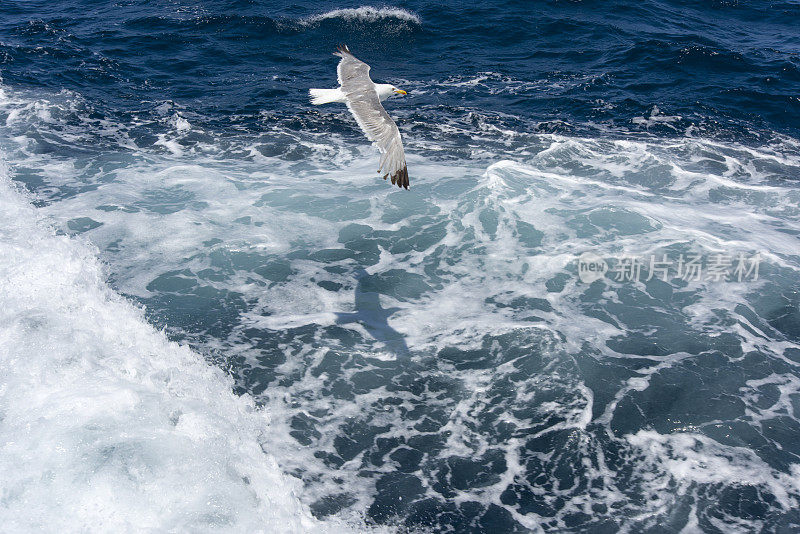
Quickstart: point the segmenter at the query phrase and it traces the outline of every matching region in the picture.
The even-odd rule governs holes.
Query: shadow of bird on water
[[[336,324],[360,323],[374,339],[384,344],[388,350],[396,356],[407,355],[409,351],[403,335],[391,327],[388,322],[388,318],[403,308],[382,308],[379,293],[365,290],[364,285],[371,275],[364,269],[357,269],[355,273],[357,284],[355,290],[355,312],[349,313],[336,313]]]

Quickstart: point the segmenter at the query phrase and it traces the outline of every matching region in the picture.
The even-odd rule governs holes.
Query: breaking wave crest
[[[417,25],[421,24],[420,18],[412,12],[396,7],[384,7],[363,6],[356,8],[347,8],[331,10],[322,14],[312,16],[304,20],[308,23],[316,23],[330,19],[356,20],[366,22],[374,22],[389,19],[394,19]]]
[[[146,322],[142,312],[107,287],[103,268],[90,247],[66,236],[55,235],[43,223],[37,211],[13,187],[5,167],[0,168],[0,258],[0,377],[0,470],[3,474],[0,522],[11,531],[57,530],[62,531],[190,530],[209,532],[302,532],[345,528],[316,521],[297,499],[298,482],[282,473],[268,451],[275,445],[268,437],[269,416],[256,408],[250,398],[233,395],[231,379],[188,348],[171,342]]]

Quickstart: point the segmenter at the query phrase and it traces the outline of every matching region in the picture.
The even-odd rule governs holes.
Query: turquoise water
[[[797,32],[787,23],[796,5],[715,4],[702,10],[676,2],[603,5],[559,2],[442,7],[277,6],[260,3],[90,4],[83,13],[66,3],[5,5],[0,32],[0,147],[8,164],[3,184],[3,340],[2,427],[5,454],[2,516],[24,531],[55,524],[66,530],[214,530],[419,529],[436,532],[792,531],[797,523],[800,335],[798,268],[800,147],[797,140]],[[385,103],[404,136],[412,190],[399,192],[375,176],[377,157],[343,107],[310,107],[305,90],[335,84],[333,48],[342,40],[373,66],[373,77],[410,91]],[[588,251],[610,269],[590,283],[579,277],[578,257]],[[697,280],[676,269],[680,258],[699,258],[705,270]],[[708,278],[710,265],[722,257],[731,259],[727,278]],[[616,275],[632,258],[643,263],[637,281]],[[738,278],[733,271],[740,256],[759,265]],[[667,256],[671,270],[651,274],[650,259]],[[67,522],[59,510],[82,510]]]

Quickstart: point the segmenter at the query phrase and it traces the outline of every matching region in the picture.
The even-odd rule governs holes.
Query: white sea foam
[[[107,288],[103,270],[92,249],[70,237],[58,236],[42,225],[38,212],[13,190],[4,167],[0,172],[0,300],[0,524],[8,531],[115,532],[130,531],[280,532],[343,531],[345,526],[315,521],[299,502],[297,481],[283,474],[268,451],[286,446],[270,437],[269,415],[255,408],[251,399],[233,395],[229,378],[189,349],[170,342],[145,321],[141,312]]]
[[[499,132],[519,148],[504,154],[482,144],[498,138],[489,119],[477,115],[469,149],[474,158],[454,165],[408,150],[413,190],[400,193],[374,177],[375,152],[366,145],[342,149],[342,141],[276,131],[306,155],[300,163],[263,155],[255,144],[248,148],[251,160],[207,158],[189,148],[182,155],[139,153],[95,179],[80,168],[19,148],[55,186],[97,185],[38,210],[67,232],[77,219],[88,218],[100,224],[83,234],[101,249],[120,290],[146,299],[160,293],[149,285],[162,274],[180,271],[180,280],[248,296],[248,305],[229,330],[203,342],[247,363],[242,371],[261,381],[263,367],[280,375],[259,395],[271,408],[270,440],[285,445],[272,450],[282,468],[303,474],[307,485],[298,496],[308,505],[347,489],[354,510],[365,511],[376,497],[375,478],[397,470],[389,460],[364,476],[368,456],[360,452],[334,468],[316,454],[338,455],[337,439],[348,440],[347,425],[356,420],[390,427],[383,437],[409,441],[420,434],[406,415],[421,405],[438,413],[447,434],[432,463],[501,451],[509,470],[486,485],[459,491],[454,501],[501,505],[504,490],[540,469],[546,478],[575,468],[577,484],[549,489],[545,501],[564,501],[552,524],[565,530],[565,517],[576,512],[594,514],[592,505],[616,506],[608,515],[655,521],[682,500],[719,484],[754,486],[775,496],[784,511],[799,499],[794,466],[785,472],[745,449],[717,443],[688,422],[679,437],[647,430],[615,438],[612,424],[618,406],[653,387],[659,376],[702,361],[704,355],[677,349],[666,355],[637,354],[610,342],[634,333],[657,337],[658,320],[665,316],[681,338],[730,336],[736,340],[728,363],[736,365],[736,348],[795,366],[783,353],[798,344],[759,334],[759,318],[747,319],[741,314],[767,283],[675,284],[669,294],[693,293],[683,306],[652,293],[643,284],[606,282],[596,296],[576,279],[573,267],[577,253],[590,249],[608,258],[665,250],[763,251],[766,263],[789,281],[796,279],[799,189],[789,179],[800,167],[796,145],[755,148],[696,139],[600,139]],[[412,354],[404,361],[376,341],[361,323],[337,324],[338,315],[355,309],[353,270],[363,265],[369,275],[407,276],[379,295],[382,308],[399,308],[386,321],[403,336]],[[779,372],[764,379],[741,381],[744,414],[754,428],[791,411],[800,382]],[[571,355],[589,359],[638,362],[631,376],[622,378],[605,400],[588,387]],[[420,372],[404,378],[448,382],[447,394],[427,395],[385,383],[348,394],[330,393],[355,383],[358,374],[404,373],[407,364]],[[512,336],[508,346],[526,349],[515,358],[481,370],[434,356],[446,348],[491,352],[501,360],[498,337]],[[295,417],[310,417],[319,436],[307,448],[296,445]],[[528,437],[545,440],[558,432],[568,437],[563,447],[537,454],[525,448]],[[501,440],[485,425],[495,417],[523,437]],[[324,366],[330,353],[346,354],[351,360],[338,377]],[[539,516],[503,505],[523,525],[538,529]],[[261,343],[291,327],[307,332],[281,340],[279,349]],[[16,116],[14,123],[45,120],[33,106]],[[607,458],[618,447],[631,457],[622,470]],[[324,331],[339,327],[356,341],[348,347]],[[446,152],[438,143],[410,138],[408,146]],[[260,274],[262,266],[281,261],[282,275]],[[465,134],[451,124],[441,124],[436,135]],[[422,475],[426,497],[442,497]],[[627,326],[651,312],[655,324]],[[547,284],[561,276],[564,289],[553,291]],[[373,257],[354,259],[352,250],[371,251]],[[537,355],[543,363],[530,373],[526,367]],[[777,299],[790,282],[777,280]],[[631,491],[654,497],[643,501],[629,496]],[[270,368],[270,357],[286,360]],[[702,521],[692,515],[686,528]],[[318,282],[341,286],[335,292]],[[740,520],[753,529],[759,521]]]
[[[645,126],[647,128],[657,125],[668,125],[671,123],[679,121],[682,117],[676,116],[665,115],[657,106],[653,106],[649,117],[635,117],[631,119],[632,123]]]
[[[671,481],[677,483],[677,493],[685,493],[692,490],[692,484],[728,484],[763,487],[775,496],[780,506],[787,510],[797,506],[800,495],[800,464],[791,464],[789,473],[775,471],[752,450],[742,447],[725,446],[699,433],[675,433],[667,435],[647,430],[642,430],[634,434],[626,436],[626,440],[645,455],[645,463],[648,469],[642,468],[643,476],[650,479],[648,487],[654,491],[649,497],[653,500],[660,499],[671,501],[676,489],[670,486]]]
[[[367,22],[374,22],[389,19],[395,19],[399,21],[408,22],[417,25],[421,24],[420,18],[414,13],[401,8],[393,7],[384,7],[363,6],[356,8],[345,8],[333,10],[306,18],[303,22],[310,23],[317,23],[329,19],[357,20]]]

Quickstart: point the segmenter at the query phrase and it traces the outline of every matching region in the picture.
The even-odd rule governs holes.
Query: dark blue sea
[[[262,0],[4,0],[0,2],[0,530],[6,532],[103,532],[696,533],[800,532],[800,1],[574,0],[364,4],[348,1],[289,3]],[[335,48],[342,43],[370,66],[372,79],[408,91],[383,103],[402,134],[412,187],[400,191],[376,175],[379,157],[343,104],[310,105],[308,89],[337,87]]]

